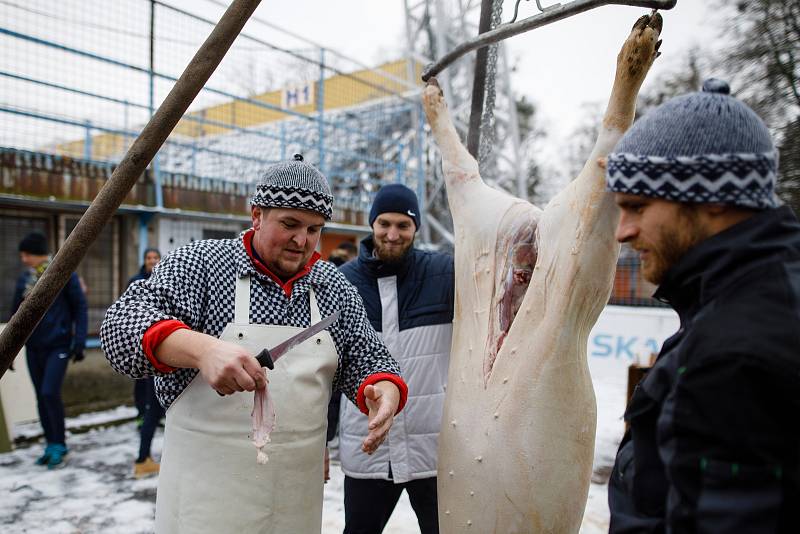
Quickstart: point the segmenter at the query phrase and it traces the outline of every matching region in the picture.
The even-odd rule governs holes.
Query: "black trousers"
[[[345,476],[344,489],[345,515],[345,525],[344,534],[380,534],[388,521],[404,488],[408,493],[410,502],[417,516],[421,534],[438,534],[437,487],[437,477],[421,479],[399,484],[381,479],[357,479]]]
[[[151,446],[155,431],[161,419],[165,413],[157,398],[155,391],[154,379],[151,377],[146,379],[137,380],[137,382],[143,382],[145,385],[145,410],[143,423],[140,430],[140,447],[138,456],[136,462],[144,462],[151,453]]]

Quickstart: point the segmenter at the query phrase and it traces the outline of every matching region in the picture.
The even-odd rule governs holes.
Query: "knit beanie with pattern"
[[[329,185],[324,175],[315,167],[304,162],[301,154],[295,154],[293,160],[277,163],[267,168],[256,188],[256,192],[251,199],[251,205],[267,208],[278,208],[301,209],[312,211],[322,214],[326,220],[330,220],[332,215],[333,199]]]
[[[756,209],[774,208],[779,205],[775,192],[778,155],[768,130],[762,120],[745,104],[731,96],[728,84],[722,80],[710,79],[704,83],[702,91],[673,98],[643,116],[621,139],[607,159],[607,187],[609,191],[657,198],[684,203],[718,203]]]

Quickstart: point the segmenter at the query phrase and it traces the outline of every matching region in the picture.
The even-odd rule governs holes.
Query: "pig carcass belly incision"
[[[490,313],[490,317],[497,318],[490,323],[490,330],[485,350],[484,377],[487,382],[495,360],[511,327],[513,321],[519,310],[528,287],[530,283],[538,254],[536,238],[537,218],[528,220],[522,219],[513,223],[517,226],[506,235],[507,239],[498,241],[496,255],[501,268],[497,271],[501,276],[495,285],[496,293],[492,297],[492,308],[496,312]]]
[[[657,51],[661,16],[642,16],[621,49],[612,93],[594,150],[580,175],[543,209],[487,186],[479,175],[478,166],[460,142],[437,85],[428,85],[423,94],[425,111],[441,155],[455,231],[456,296],[453,341],[442,429],[439,438],[439,519],[441,532],[577,532],[581,523],[591,475],[596,420],[594,396],[586,359],[587,336],[609,296],[619,248],[613,237],[618,215],[611,196],[605,192],[604,171],[598,160],[606,156],[633,121],[636,95]]]

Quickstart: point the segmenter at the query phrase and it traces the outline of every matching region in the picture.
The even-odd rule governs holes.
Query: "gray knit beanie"
[[[294,154],[294,160],[276,163],[266,170],[257,186],[256,191],[251,200],[251,204],[258,207],[301,209],[317,212],[323,215],[326,220],[330,220],[332,213],[333,197],[325,176],[317,169],[311,165],[304,162],[301,154]]]
[[[778,155],[767,128],[761,119],[745,104],[731,96],[728,84],[722,80],[710,79],[703,84],[703,91],[675,97],[646,114],[624,135],[607,159],[607,187],[609,191],[659,198],[684,203],[719,203],[757,209],[773,208],[780,204],[774,193],[778,162]]]

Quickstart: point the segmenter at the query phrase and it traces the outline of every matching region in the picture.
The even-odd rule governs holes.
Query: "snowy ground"
[[[156,479],[135,480],[132,476],[132,464],[138,445],[138,435],[133,421],[117,426],[109,426],[70,435],[67,440],[71,451],[68,464],[62,469],[51,471],[33,464],[43,446],[38,442],[0,456],[0,531],[4,533],[145,533],[153,531]],[[598,401],[598,428],[595,461],[595,472],[581,532],[587,534],[608,532],[608,510],[606,502],[607,478],[622,431],[621,415],[624,404],[625,380],[625,365],[620,361],[596,358],[589,358]],[[332,479],[325,487],[323,534],[341,533],[343,528],[343,476],[337,464],[331,470]],[[419,532],[415,516],[405,495],[399,503],[385,532],[389,534],[410,534]],[[94,424],[131,417],[134,413],[130,407],[69,419],[68,427],[76,430]],[[16,433],[31,436],[37,431],[37,424],[15,428]],[[162,434],[158,432],[153,446],[156,457],[162,448]]]

